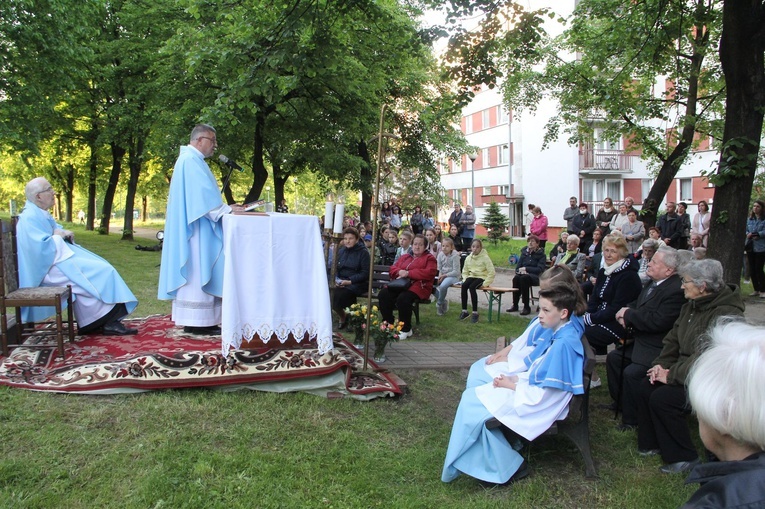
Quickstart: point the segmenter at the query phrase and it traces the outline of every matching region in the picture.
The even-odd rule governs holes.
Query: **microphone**
[[[219,157],[219,161],[225,165],[232,169],[235,169],[240,172],[243,172],[243,168],[235,162],[226,156],[222,154]]]

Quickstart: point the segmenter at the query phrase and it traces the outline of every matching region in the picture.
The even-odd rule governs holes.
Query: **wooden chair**
[[[32,348],[46,348],[52,346],[48,343],[43,343],[24,345],[24,341],[32,336],[47,336],[55,333],[59,356],[64,359],[64,333],[68,334],[70,343],[74,341],[74,328],[72,314],[72,295],[71,286],[55,287],[18,288],[18,276],[16,234],[16,217],[9,222],[3,221],[0,230],[0,280],[0,330],[3,356],[8,356],[9,348],[21,346]],[[35,327],[42,324],[22,323],[21,314],[21,307],[41,307],[55,307],[55,322],[42,322],[55,324],[55,331]],[[68,318],[66,329],[62,317],[62,304],[65,300],[67,304]],[[8,310],[15,307],[15,314],[8,316]]]
[[[569,411],[567,417],[552,424],[540,437],[559,434],[566,436],[575,444],[582,456],[585,466],[585,475],[588,479],[597,477],[597,473],[592,456],[589,437],[589,401],[590,381],[596,365],[596,356],[584,335],[581,339],[584,350],[583,381],[585,394],[573,396],[569,404]],[[507,428],[498,420],[493,417],[485,422],[485,426],[489,429],[501,427],[504,434],[508,435],[514,438],[522,438]],[[521,439],[525,443],[529,443],[525,439]]]

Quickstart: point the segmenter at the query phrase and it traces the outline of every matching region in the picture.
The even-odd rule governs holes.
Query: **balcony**
[[[585,175],[592,175],[596,174],[607,175],[627,174],[633,172],[633,162],[639,156],[626,154],[624,150],[588,148],[580,150],[579,161],[579,173]]]

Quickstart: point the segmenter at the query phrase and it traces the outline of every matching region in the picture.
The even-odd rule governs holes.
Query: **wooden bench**
[[[583,376],[584,394],[573,396],[569,404],[569,411],[567,417],[552,424],[549,429],[539,436],[545,436],[561,434],[569,438],[576,446],[581,454],[585,464],[585,478],[597,478],[597,473],[592,456],[589,437],[589,400],[590,382],[596,363],[595,355],[585,336],[581,336],[585,355],[583,370]],[[502,428],[503,434],[514,439],[521,438],[495,418],[491,418],[485,422],[486,429]],[[522,439],[530,447],[530,442]]]
[[[387,285],[390,281],[390,266],[386,265],[373,265],[372,290],[372,299],[378,299],[379,291]],[[418,299],[414,302],[413,309],[416,324],[420,325],[420,319],[419,304],[430,304],[432,300],[426,299]],[[367,298],[369,294],[365,293],[360,298]]]

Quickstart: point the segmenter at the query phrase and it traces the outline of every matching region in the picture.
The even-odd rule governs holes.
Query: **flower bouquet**
[[[404,324],[400,321],[396,321],[393,323],[389,323],[384,321],[378,325],[372,327],[371,331],[375,344],[375,349],[374,360],[378,362],[384,362],[385,358],[385,349],[388,343],[400,340],[400,333]]]
[[[363,332],[366,325],[367,306],[356,303],[347,308],[344,309],[346,316],[346,322],[349,328],[353,330],[355,335],[354,344],[358,346],[363,344]],[[372,324],[376,326],[379,322],[377,316],[378,310],[378,306],[373,306],[372,309]]]

